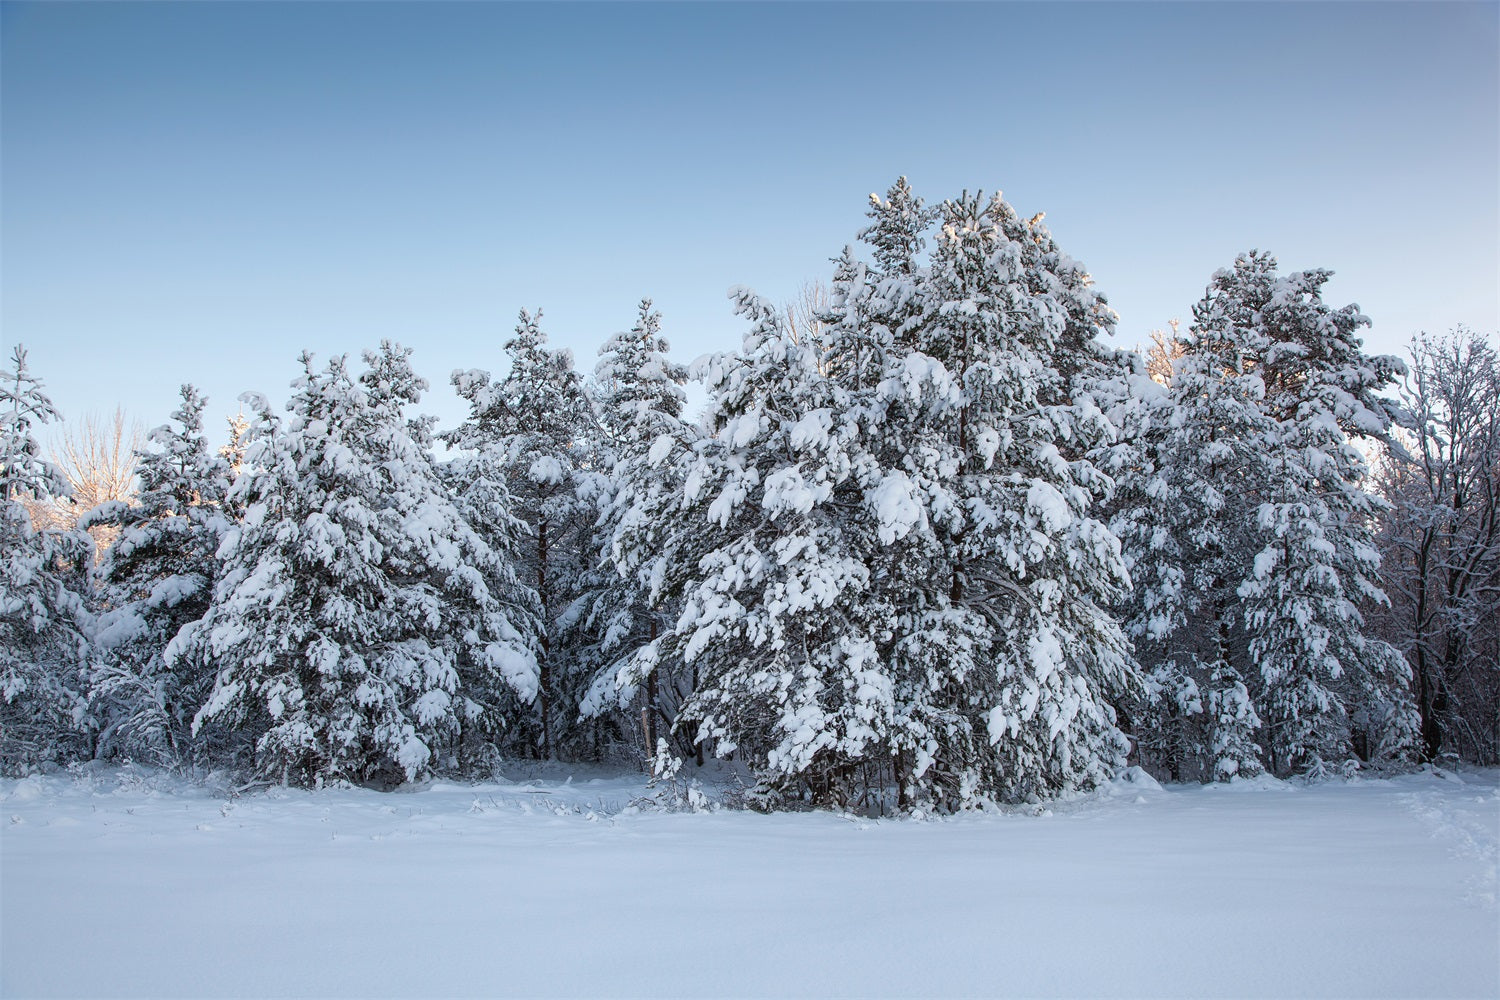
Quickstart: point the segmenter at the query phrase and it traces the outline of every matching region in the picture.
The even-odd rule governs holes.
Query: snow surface
[[[1441,772],[1305,786],[1263,778],[1226,786],[1163,789],[1137,771],[1093,796],[1065,803],[934,820],[870,820],[827,813],[763,815],[740,811],[672,812],[641,805],[643,778],[604,771],[522,772],[480,786],[438,782],[410,792],[255,790],[243,795],[127,767],[0,781],[0,995],[21,996],[497,996],[732,995],[881,996],[1495,996],[1500,993],[1495,865],[1500,831],[1500,771]]]

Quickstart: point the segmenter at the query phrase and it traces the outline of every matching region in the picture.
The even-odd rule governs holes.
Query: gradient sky
[[[1358,302],[1373,319],[1370,348],[1397,353],[1415,330],[1496,329],[1500,174],[1500,4],[795,4],[5,3],[0,8],[0,324],[6,353],[20,340],[66,417],[123,407],[148,427],[165,421],[185,380],[208,392],[215,425],[248,388],[284,401],[300,349],[354,353],[389,336],[415,347],[418,370],[434,384],[423,406],[450,427],[464,411],[446,382],[453,367],[504,368],[501,347],[520,307],[544,307],[544,329],[589,371],[604,337],[631,324],[639,298],[654,296],[679,358],[736,346],[743,329],[724,296],[737,283],[784,301],[806,280],[829,277],[829,261],[864,223],[866,198],[904,173],[930,202],[971,189],[1000,190],[1022,215],[1043,211],[1062,248],[1087,265],[1122,317],[1117,340],[1131,346],[1190,309],[1213,272],[1250,247],[1273,251],[1286,269],[1332,267],[1331,301]]]

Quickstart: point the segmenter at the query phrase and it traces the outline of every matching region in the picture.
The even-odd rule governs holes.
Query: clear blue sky
[[[208,391],[216,424],[247,388],[284,400],[298,351],[353,352],[391,336],[415,347],[418,369],[434,384],[424,407],[451,425],[463,411],[446,383],[453,367],[503,368],[500,348],[520,307],[544,307],[546,330],[590,371],[599,342],[631,323],[639,297],[654,296],[682,359],[739,343],[724,291],[741,283],[781,300],[815,277],[864,223],[865,198],[904,173],[929,201],[974,188],[1000,189],[1023,215],[1043,210],[1062,247],[1087,265],[1122,317],[1118,340],[1130,346],[1191,308],[1212,272],[1252,246],[1276,253],[1285,268],[1333,267],[1330,299],[1358,302],[1375,321],[1370,346],[1396,353],[1415,329],[1497,328],[1500,4],[680,4],[4,3],[1,12],[3,346],[22,341],[67,417],[123,406],[148,426],[165,421],[182,380]]]

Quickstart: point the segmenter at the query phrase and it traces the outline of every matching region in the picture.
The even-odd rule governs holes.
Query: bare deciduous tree
[[[1160,329],[1153,330],[1150,335],[1152,344],[1146,353],[1148,376],[1157,383],[1164,386],[1170,385],[1176,362],[1186,354],[1186,345],[1180,340],[1179,333],[1180,319],[1169,320],[1170,334]]]
[[[217,454],[227,462],[231,480],[238,476],[243,467],[246,450],[246,439],[250,427],[250,423],[242,411],[227,419],[229,431],[229,442],[217,450]]]
[[[53,460],[68,482],[72,492],[71,502],[64,506],[54,504],[43,516],[58,526],[72,526],[82,516],[104,502],[115,500],[128,501],[134,494],[136,454],[144,445],[144,434],[138,422],[128,421],[122,408],[118,407],[107,420],[92,412],[75,424],[66,424],[53,444]],[[116,529],[100,526],[89,529],[99,555],[112,544]]]
[[[1392,600],[1386,625],[1392,640],[1406,651],[1415,673],[1425,755],[1429,760],[1448,750],[1492,764],[1500,757],[1500,355],[1483,337],[1462,326],[1444,338],[1422,334],[1413,340],[1411,369],[1402,387],[1401,402],[1413,418],[1382,465],[1377,486],[1393,506],[1381,533],[1385,589]]]
[[[784,306],[787,327],[794,343],[818,343],[822,338],[824,323],[822,318],[829,310],[830,300],[828,289],[820,282],[812,280],[801,285],[795,298]]]

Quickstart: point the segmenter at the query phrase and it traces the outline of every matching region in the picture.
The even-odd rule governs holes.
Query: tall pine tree
[[[36,377],[29,371],[25,347],[15,346],[10,370],[0,374],[0,765],[19,767],[63,753],[82,753],[81,732],[86,726],[85,678],[90,650],[87,634],[91,626],[84,602],[84,575],[93,543],[80,531],[36,530],[26,505],[68,496],[67,482],[55,466],[43,458],[32,429],[61,418]]]
[[[503,379],[494,381],[489,373],[478,369],[453,373],[452,381],[460,396],[471,404],[468,420],[442,437],[450,445],[473,453],[487,480],[504,482],[512,498],[514,514],[531,530],[531,540],[518,555],[523,581],[534,589],[542,611],[539,687],[534,720],[516,728],[518,748],[547,759],[578,752],[587,738],[576,725],[579,704],[591,678],[582,674],[564,643],[560,621],[578,597],[588,558],[592,506],[578,494],[598,462],[596,417],[569,351],[551,349],[539,324],[541,316],[522,310],[514,335],[504,345],[511,366]]]
[[[245,522],[223,544],[224,570],[205,618],[183,630],[169,655],[197,657],[217,670],[215,688],[196,725],[215,719],[254,731],[258,766],[267,775],[308,783],[337,779],[388,782],[419,777],[449,760],[468,730],[497,727],[497,695],[506,688],[529,700],[538,688],[531,607],[490,585],[506,576],[501,557],[472,529],[442,482],[424,437],[425,421],[407,422],[402,407],[417,402],[425,383],[410,370],[408,351],[388,343],[365,356],[369,368],[356,383],[340,357],[318,372],[307,354],[283,427],[262,402],[235,491],[246,504]]]
[[[882,386],[883,426],[895,451],[885,463],[912,485],[906,496],[918,501],[927,530],[901,538],[894,563],[914,597],[900,617],[891,661],[898,689],[910,693],[909,717],[926,731],[915,749],[913,776],[936,767],[939,802],[963,804],[978,792],[1013,797],[1085,788],[1107,778],[1123,758],[1125,744],[1112,707],[1137,681],[1128,646],[1108,607],[1128,584],[1117,540],[1090,511],[1111,483],[1084,455],[1090,443],[1113,432],[1092,399],[1078,392],[1069,373],[1082,367],[1074,352],[1113,326],[1113,315],[1072,264],[1054,253],[1039,218],[1023,222],[1003,200],[966,196],[944,204],[934,257],[918,286],[922,313],[896,338],[900,355]],[[1088,339],[1069,337],[1074,316],[1086,317]]]
[[[755,794],[773,803],[787,796],[821,802],[849,802],[862,788],[858,769],[870,759],[883,765],[885,741],[892,717],[891,689],[879,661],[876,639],[883,618],[866,596],[875,531],[863,510],[862,473],[866,472],[857,419],[837,386],[820,374],[817,348],[790,336],[775,308],[745,289],[735,289],[736,311],[751,323],[740,352],[707,360],[702,371],[710,396],[707,433],[688,464],[680,518],[698,544],[679,548],[666,589],[681,596],[684,607],[672,631],[647,646],[637,658],[635,676],[648,674],[667,658],[679,659],[692,668],[695,684],[678,721],[721,755],[736,751],[760,778]]]
[[[167,646],[184,625],[204,617],[218,573],[217,550],[231,523],[224,507],[230,484],[229,462],[210,450],[203,433],[202,416],[206,401],[191,384],[181,387],[181,407],[171,415],[177,426],[161,425],[148,435],[155,448],[139,451],[136,469],[140,488],[133,504],[112,500],[88,514],[81,526],[107,525],[119,533],[96,569],[103,605],[97,636],[100,658],[89,691],[106,728],[105,735],[127,752],[152,754],[177,764],[191,756],[191,721],[212,688],[213,674],[186,660],[170,666],[163,657]]]
[[[765,792],[841,802],[894,790],[900,807],[960,808],[990,796],[1015,798],[1088,787],[1112,775],[1126,748],[1111,704],[1131,693],[1137,679],[1125,638],[1107,608],[1128,584],[1117,540],[1092,512],[1113,484],[1086,456],[1116,432],[1087,388],[1116,360],[1095,342],[1114,318],[1079,266],[1061,256],[1038,220],[1022,221],[1003,201],[968,197],[944,205],[934,255],[919,259],[930,215],[900,182],[887,200],[874,199],[866,238],[877,250],[873,268],[847,252],[838,259],[819,355],[781,332],[774,314],[749,293],[738,293],[740,311],[753,323],[742,352],[709,362],[710,425],[684,484],[685,521],[703,533],[701,543],[680,546],[672,570],[687,604],[676,628],[637,659],[646,668],[661,650],[675,650],[700,668],[702,684],[683,714],[721,753],[732,746],[752,762]]]
[[[1256,772],[1266,764],[1282,775],[1350,761],[1356,730],[1367,755],[1401,753],[1413,728],[1405,665],[1396,650],[1366,633],[1359,605],[1384,600],[1377,583],[1378,558],[1370,531],[1379,503],[1361,487],[1368,470],[1351,438],[1385,436],[1393,406],[1374,394],[1394,377],[1399,361],[1362,355],[1356,331],[1368,322],[1353,306],[1333,310],[1320,298],[1326,270],[1278,276],[1274,257],[1254,251],[1214,276],[1176,361],[1164,431],[1151,437],[1152,453],[1133,483],[1135,531],[1126,535],[1139,585],[1130,621],[1161,696],[1148,721],[1144,750],[1175,777],[1190,763],[1195,774],[1221,778]]]
[[[676,606],[660,593],[674,535],[681,460],[697,438],[697,430],[683,419],[685,369],[668,358],[668,344],[660,333],[661,318],[649,299],[641,302],[636,325],[603,344],[595,375],[602,427],[615,460],[598,493],[599,512],[593,536],[594,564],[584,578],[585,587],[569,617],[586,639],[574,645],[580,666],[594,678],[580,708],[586,716],[601,716],[611,709],[624,709],[639,698],[642,743],[647,755],[654,755],[658,739],[670,732],[678,708],[687,692],[682,671],[656,666],[633,684],[620,676],[640,647],[650,644],[676,619]],[[633,718],[624,728],[634,730]]]
[[[1394,647],[1366,633],[1360,603],[1384,600],[1372,527],[1381,502],[1364,487],[1369,468],[1353,437],[1385,438],[1396,404],[1375,395],[1405,369],[1397,358],[1365,356],[1356,332],[1370,322],[1352,305],[1336,309],[1323,302],[1322,289],[1332,272],[1316,270],[1275,277],[1275,258],[1253,253],[1238,260],[1233,272],[1222,272],[1214,302],[1227,301],[1229,314],[1252,314],[1249,334],[1259,351],[1268,414],[1277,421],[1278,437],[1269,486],[1256,516],[1263,540],[1242,588],[1252,653],[1260,671],[1273,765],[1280,771],[1313,771],[1354,758],[1352,735],[1357,724],[1373,749],[1400,753],[1412,743],[1416,720],[1407,690],[1410,669]]]

